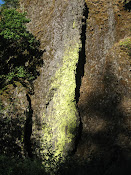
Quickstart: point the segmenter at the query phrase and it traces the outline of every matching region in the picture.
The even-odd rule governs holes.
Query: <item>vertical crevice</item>
[[[84,7],[82,21],[82,26],[81,37],[82,47],[79,53],[79,59],[77,64],[76,73],[76,83],[75,96],[76,104],[78,103],[80,95],[80,90],[82,79],[82,78],[84,75],[84,66],[86,62],[85,46],[86,40],[86,28],[87,26],[86,21],[88,18],[89,9],[88,8],[85,2]],[[80,122],[75,142],[75,149],[74,147],[73,153],[75,153],[77,151],[77,147],[79,142],[81,138],[82,131],[83,125],[82,126],[81,116],[80,118]],[[78,111],[79,113],[79,108]],[[80,114],[79,115],[80,117]]]
[[[28,155],[30,158],[34,155],[32,153],[31,142],[32,128],[32,118],[33,112],[31,102],[31,100],[28,94],[26,94],[28,103],[29,103],[28,110],[27,112],[26,110],[26,121],[25,126],[24,139],[25,151]]]
[[[80,90],[82,78],[84,75],[84,66],[86,62],[85,48],[86,36],[86,28],[87,26],[86,21],[88,17],[89,10],[85,2],[85,7],[83,11],[82,23],[82,27],[81,38],[80,38],[82,43],[82,47],[79,53],[79,59],[77,64],[76,73],[76,77],[75,75],[76,81],[75,97],[76,103],[78,103],[80,95]]]

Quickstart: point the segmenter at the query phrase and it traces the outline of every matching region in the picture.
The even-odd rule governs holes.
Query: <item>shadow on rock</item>
[[[120,80],[115,76],[113,72],[113,66],[109,61],[106,66],[105,71],[103,77],[101,81],[102,85],[101,88],[96,86],[96,89],[89,94],[85,103],[79,105],[79,109],[83,124],[82,139],[78,145],[78,149],[76,154],[79,155],[75,160],[75,155],[73,158],[72,163],[70,162],[68,167],[64,173],[65,174],[69,174],[73,173],[77,174],[102,175],[115,175],[119,174],[123,175],[127,175],[131,173],[131,167],[130,169],[131,161],[131,156],[130,152],[131,150],[130,143],[130,139],[129,118],[129,114],[123,104],[124,97],[128,97],[128,89],[119,82]]]

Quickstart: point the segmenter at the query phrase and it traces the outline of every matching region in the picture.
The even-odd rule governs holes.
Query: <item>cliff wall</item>
[[[130,31],[131,25],[131,17],[130,12],[123,7],[123,1],[111,1],[96,0],[92,1],[88,0],[86,1],[89,12],[87,21],[85,49],[86,58],[86,62],[84,66],[84,77],[83,77],[80,89],[80,96],[78,104],[81,120],[82,118],[82,136],[77,150],[77,154],[81,157],[81,156],[91,162],[95,160],[96,164],[101,162],[101,165],[106,168],[107,164],[113,165],[115,161],[123,160],[123,162],[129,160],[131,156],[130,154],[131,142],[130,137],[131,125],[130,121],[131,119],[130,108],[131,104],[130,97],[131,84],[130,73],[130,63],[131,35]],[[99,165],[98,164],[98,169],[101,169]],[[124,166],[127,163],[123,163]]]
[[[104,148],[108,150],[112,144],[117,146],[117,142],[121,142],[129,148],[129,135],[127,134],[130,129],[129,119],[130,93],[130,83],[129,75],[130,55],[129,51],[130,47],[130,9],[124,7],[123,1],[108,1],[98,0],[93,1],[89,0],[86,3],[86,8],[83,1],[49,1],[21,1],[21,9],[26,10],[31,21],[28,26],[30,31],[41,41],[41,48],[47,50],[43,56],[44,64],[40,71],[41,71],[40,75],[34,84],[35,88],[35,94],[32,98],[33,113],[34,119],[34,127],[33,134],[35,138],[41,133],[44,137],[43,122],[48,123],[51,127],[53,140],[57,140],[58,145],[64,145],[67,137],[74,137],[70,130],[79,126],[79,120],[76,104],[77,101],[83,128],[81,126],[82,134],[82,140],[78,147],[78,154],[87,156],[99,148],[101,153]],[[127,135],[120,131],[116,131],[123,127]],[[107,139],[110,146],[105,147]],[[123,136],[125,141],[119,141]],[[106,140],[101,144],[101,140]],[[106,133],[104,137],[102,132]],[[58,134],[60,130],[62,134]],[[39,140],[39,144],[43,143]],[[87,10],[83,11],[84,7]],[[127,45],[123,43],[129,43]],[[111,134],[107,136],[109,132]],[[53,145],[56,143],[53,141]]]
[[[36,66],[40,74],[32,84],[32,92],[21,84],[15,83],[7,87],[8,90],[1,93],[2,102],[6,108],[2,109],[2,116],[6,118],[6,114],[11,117],[22,116],[22,120],[20,138],[13,138],[19,142],[14,146],[19,146],[21,155],[26,153],[30,157],[34,155],[44,159],[48,158],[47,153],[58,157],[65,156],[69,153],[75,153],[73,158],[77,158],[80,160],[86,160],[88,165],[93,164],[100,170],[102,165],[102,171],[106,174],[107,168],[114,166],[115,162],[121,163],[124,167],[124,163],[131,159],[130,151],[131,147],[130,133],[131,129],[130,107],[131,103],[130,98],[130,91],[131,87],[130,78],[131,37],[130,28],[131,28],[130,1],[116,0],[62,0],[64,1],[56,0],[45,1],[43,0],[20,0],[20,11],[26,11],[31,21],[28,25],[28,30],[40,40],[42,50],[46,50],[43,54],[43,66]]]
[[[40,40],[41,44],[41,48],[47,50],[43,56],[44,64],[40,71],[40,75],[34,83],[34,96],[32,96],[33,120],[33,126],[32,137],[39,139],[36,141],[40,148],[39,152],[42,157],[44,155],[43,150],[46,151],[45,147],[50,147],[50,143],[54,151],[55,149],[55,155],[61,154],[61,153],[73,150],[77,129],[79,126],[79,117],[78,112],[76,107],[75,94],[75,90],[76,86],[75,77],[77,64],[79,57],[79,52],[81,48],[81,40],[80,40],[82,28],[82,20],[84,8],[84,1],[48,1],[37,1],[21,1],[21,10],[27,11],[28,16],[31,20],[28,26],[29,30]]]

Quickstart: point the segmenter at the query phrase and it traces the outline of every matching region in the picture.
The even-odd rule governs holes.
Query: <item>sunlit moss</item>
[[[128,38],[124,38],[126,39],[120,41],[120,46],[125,47],[131,49],[131,38],[129,36]]]
[[[76,23],[74,19],[73,26],[73,30],[76,26]]]
[[[48,143],[52,143],[54,152],[54,156],[59,159],[60,156],[66,155],[66,151],[68,151],[68,146],[73,140],[75,136],[75,131],[78,125],[78,113],[76,108],[75,95],[76,82],[75,81],[76,65],[78,61],[79,55],[79,50],[80,44],[76,42],[75,43],[75,44],[67,46],[66,45],[66,49],[64,53],[63,61],[63,65],[56,73],[52,81],[50,91],[52,91],[52,89],[57,89],[54,94],[52,101],[53,101],[53,107],[49,107],[49,112],[50,116],[48,116],[48,119],[47,126],[51,126],[47,129],[47,128],[44,131],[44,138],[47,137],[47,139],[46,139]],[[49,132],[50,127],[50,134],[46,134]]]
[[[123,51],[127,51],[126,52],[130,57],[131,55],[131,37],[128,37],[124,39],[119,42],[120,47]]]

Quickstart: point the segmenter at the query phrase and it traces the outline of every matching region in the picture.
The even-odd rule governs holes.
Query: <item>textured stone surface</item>
[[[28,26],[30,31],[40,39],[41,43],[41,48],[47,50],[43,56],[44,64],[40,71],[41,71],[40,75],[34,83],[34,89],[35,93],[32,98],[33,116],[34,125],[33,130],[33,137],[39,139],[35,142],[37,142],[41,149],[40,154],[43,155],[43,150],[47,141],[48,147],[51,142],[53,149],[58,150],[56,155],[62,152],[66,152],[73,149],[74,142],[75,136],[75,132],[79,124],[79,118],[78,113],[76,108],[75,95],[75,91],[76,85],[75,81],[76,67],[79,57],[79,53],[81,45],[80,37],[82,24],[81,23],[82,18],[83,14],[84,5],[84,1],[75,0],[71,1],[42,1],[21,1],[21,9],[26,10],[31,21]],[[46,132],[50,127],[50,131]],[[52,134],[49,136],[50,132]]]
[[[69,150],[74,147],[67,143],[67,137],[73,138],[73,135],[69,128],[75,128],[79,124],[77,116],[76,104],[73,100],[76,95],[82,124],[82,136],[78,146],[77,153],[82,159],[87,158],[89,162],[95,159],[96,163],[101,161],[103,166],[110,164],[112,160],[117,160],[113,157],[117,149],[117,157],[124,155],[123,161],[126,157],[130,149],[130,90],[129,63],[130,65],[130,48],[126,47],[121,44],[130,41],[131,16],[129,10],[125,8],[123,0],[85,0],[89,10],[86,15],[88,18],[86,21],[86,31],[83,27],[83,33],[80,38],[82,16],[84,5],[84,1],[66,0],[62,1],[58,0],[45,1],[37,0],[21,0],[21,10],[26,10],[31,21],[28,26],[29,30],[41,41],[41,48],[46,50],[43,56],[44,64],[40,71],[40,75],[34,83],[35,94],[31,97],[33,112],[33,133],[32,138],[40,148],[36,149],[37,154],[43,154],[42,148],[44,143],[45,135],[44,129],[49,128],[48,132],[52,134],[48,138],[53,147],[58,148],[61,152],[63,149]],[[81,47],[81,41],[82,39],[82,52],[79,56],[83,55],[85,62],[81,60],[82,65],[77,67],[77,72],[81,72],[79,78],[75,85],[75,77],[76,65],[78,58],[79,47]],[[81,85],[80,92],[80,99],[78,94],[74,94],[77,84]],[[82,84],[80,79],[83,74]],[[79,87],[76,92],[79,93]],[[43,123],[47,124],[47,128]],[[60,129],[61,133],[59,134]]]
[[[124,9],[122,1],[112,1],[104,0],[97,1],[87,0],[87,5],[89,9],[89,13],[87,21],[86,38],[86,63],[84,69],[84,76],[82,80],[82,84],[80,90],[80,96],[78,105],[83,125],[82,135],[82,139],[79,144],[77,154],[91,161],[95,159],[97,164],[99,162],[104,166],[111,163],[113,159],[117,160],[116,159],[126,160],[130,156],[129,151],[131,147],[130,133],[131,129],[131,125],[130,120],[131,112],[130,108],[131,104],[130,99],[131,86],[130,77],[130,46],[125,49],[123,48],[121,42],[130,43],[131,46],[130,37],[130,29],[131,25],[130,21],[131,17],[130,12]],[[118,151],[119,157],[116,153],[116,148]],[[116,154],[117,158],[114,158]]]
[[[0,91],[0,100],[1,104],[0,117],[0,125],[1,129],[0,138],[0,153],[12,157],[17,156],[21,157],[26,155],[25,142],[25,133],[26,115],[29,110],[29,103],[26,96],[27,91],[26,88],[23,87],[21,83],[15,82],[15,87],[11,84],[7,86],[6,86],[4,90]]]

